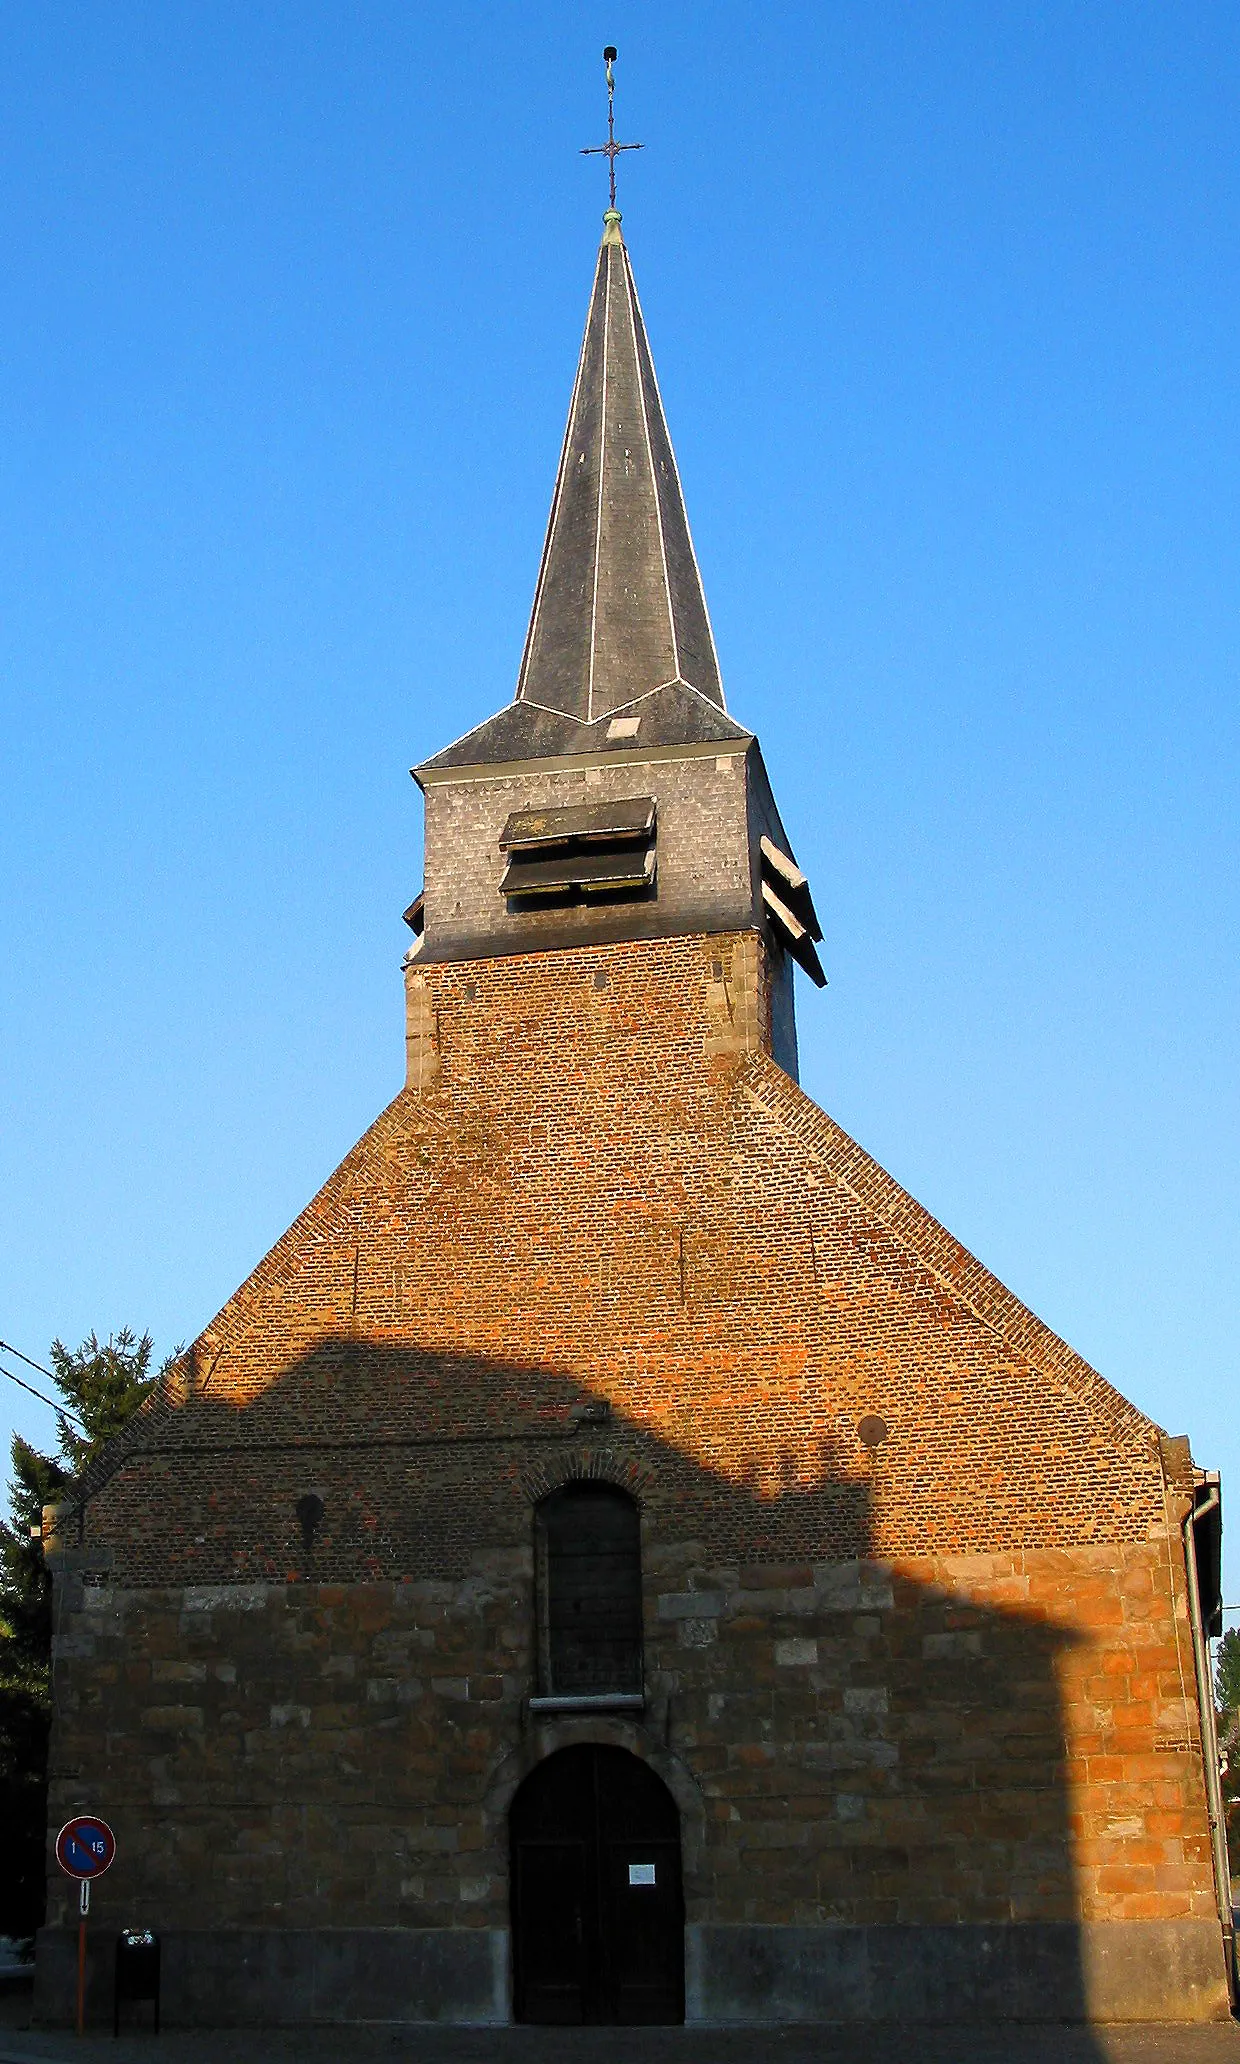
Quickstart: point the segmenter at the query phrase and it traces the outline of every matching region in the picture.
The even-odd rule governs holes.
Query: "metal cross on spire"
[[[616,212],[616,184],[615,161],[619,153],[644,148],[641,143],[619,143],[615,140],[614,127],[614,62],[618,53],[614,46],[607,46],[603,52],[608,92],[608,141],[605,145],[583,148],[581,155],[605,155],[609,162],[610,212]]]

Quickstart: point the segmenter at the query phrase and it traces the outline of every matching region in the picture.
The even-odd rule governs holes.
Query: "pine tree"
[[[1232,1715],[1240,1712],[1240,1628],[1232,1628],[1224,1634],[1219,1644],[1216,1663],[1216,1691],[1218,1707],[1225,1714]]]
[[[38,1543],[30,1535],[39,1525],[43,1503],[52,1501],[68,1479],[62,1467],[15,1435],[12,1442],[11,1526],[0,1524],[0,1828],[0,1933],[21,1937],[33,1933],[42,1913],[47,1751],[50,1713],[51,1588]]]
[[[44,1504],[54,1503],[146,1398],[158,1379],[150,1374],[153,1340],[124,1329],[101,1344],[93,1331],[75,1352],[54,1341],[50,1358],[59,1390],[81,1426],[80,1433],[64,1413],[59,1414],[59,1457],[44,1455],[17,1435],[11,1444],[10,1523],[0,1522],[0,1933],[24,1939],[34,1934],[43,1918],[48,1742],[51,1720],[52,1587],[38,1538]]]

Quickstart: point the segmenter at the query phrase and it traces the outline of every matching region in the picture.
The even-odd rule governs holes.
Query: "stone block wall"
[[[650,1543],[645,1554],[648,1706],[642,1717],[532,1718],[534,1608],[528,1546],[481,1553],[463,1582],[77,1588],[58,1634],[55,1822],[80,1809],[105,1811],[119,1834],[119,1861],[95,1891],[95,1925],[263,1930],[507,1928],[507,1807],[520,1777],[551,1749],[577,1739],[613,1739],[651,1760],[679,1798],[685,1849],[687,1919],[691,1928],[855,1929],[1196,1923],[1192,2008],[1221,2011],[1222,1959],[1206,1985],[1216,1928],[1186,1630],[1165,1546],[923,1560],[725,1567],[702,1564],[691,1545]],[[71,1898],[56,1878],[49,1924],[69,1926]]]

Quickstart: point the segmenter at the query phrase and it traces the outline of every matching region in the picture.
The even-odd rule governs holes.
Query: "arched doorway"
[[[581,1743],[552,1754],[529,1774],[511,1802],[510,1825],[515,2019],[544,2024],[667,2024],[684,2019],[683,1922],[679,1815],[674,1799],[650,1767],[623,1748]]]

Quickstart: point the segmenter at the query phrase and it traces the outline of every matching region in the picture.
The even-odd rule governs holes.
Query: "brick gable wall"
[[[56,1813],[122,1801],[127,1853],[98,1895],[188,1925],[206,1900],[214,1925],[502,1927],[506,1912],[505,1808],[520,1771],[573,1729],[533,1719],[532,1508],[542,1487],[591,1469],[630,1486],[641,1502],[649,1704],[639,1721],[590,1723],[664,1767],[683,1806],[690,1918],[721,1924],[1208,1921],[1213,1904],[1176,1491],[1165,1484],[1157,1430],[1018,1303],[772,1064],[765,950],[755,936],[687,937],[414,969],[410,1086],[397,1097],[188,1354],[172,1382],[93,1472],[84,1534],[106,1579],[66,1588],[57,1668]],[[323,1499],[323,1524],[307,1554],[294,1507],[309,1490]],[[857,1439],[859,1419],[879,1412],[891,1435],[873,1455]],[[209,1892],[189,1893],[189,1860],[215,1857]]]

